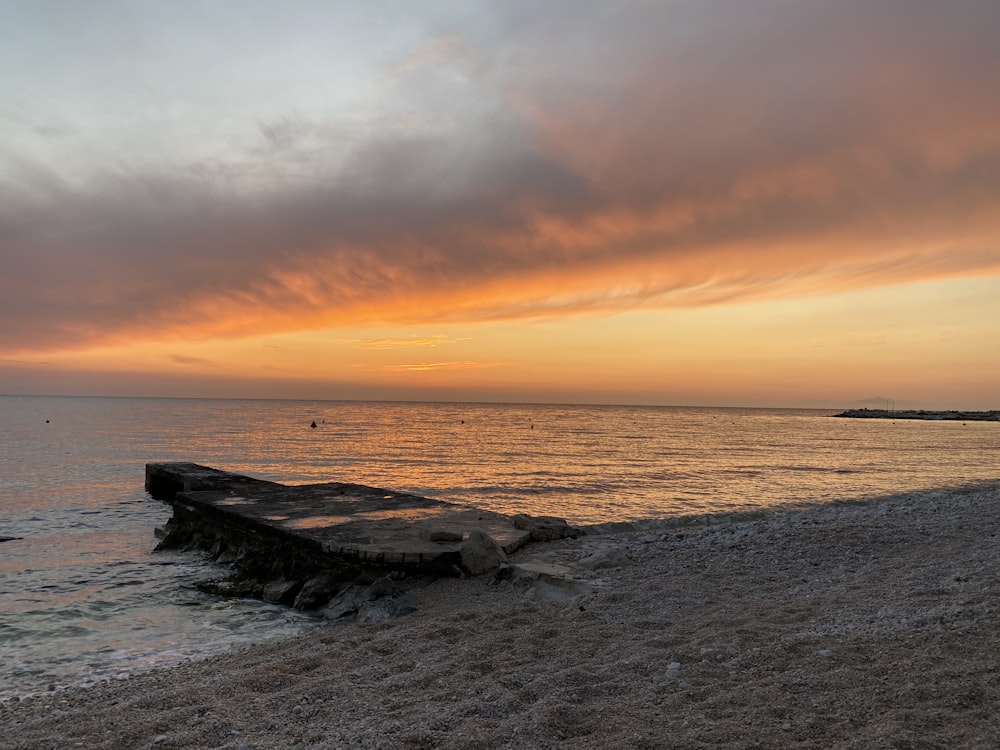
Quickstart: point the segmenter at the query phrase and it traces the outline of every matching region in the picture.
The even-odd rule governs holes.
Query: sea
[[[1000,473],[1000,423],[980,422],[837,419],[832,411],[628,406],[0,396],[0,537],[14,538],[0,543],[0,700],[88,686],[144,670],[335,625],[303,613],[256,601],[219,598],[200,592],[194,584],[226,573],[196,552],[156,552],[154,530],[168,521],[170,509],[144,492],[145,463],[184,460],[288,484],[339,481],[403,491],[502,512],[556,515],[580,525],[728,515],[995,483]]]

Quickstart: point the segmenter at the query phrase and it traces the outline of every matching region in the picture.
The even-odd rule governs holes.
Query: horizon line
[[[590,401],[501,401],[495,400],[387,398],[318,398],[258,396],[137,395],[117,394],[0,393],[1,398],[71,398],[161,400],[246,401],[262,401],[300,403],[338,403],[464,405],[595,407],[683,409],[741,409],[815,411],[835,411],[861,408],[861,404],[870,403],[872,399],[859,399],[842,406],[781,406],[698,404],[642,403]],[[933,409],[937,411],[996,411],[989,409]],[[905,410],[919,410],[916,406]]]

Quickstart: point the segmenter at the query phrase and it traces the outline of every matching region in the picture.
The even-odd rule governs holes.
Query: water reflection
[[[502,512],[561,516],[577,524],[853,499],[996,479],[1000,426],[994,423],[903,422],[831,419],[821,412],[613,407],[0,397],[1,536],[23,537],[0,547],[0,695],[99,674],[118,674],[140,665],[205,653],[243,639],[255,640],[312,626],[311,621],[261,603],[218,601],[195,590],[192,582],[222,573],[197,555],[153,554],[153,529],[166,523],[170,510],[142,492],[143,466],[148,461],[196,462],[287,484],[339,481],[434,497]],[[412,518],[432,510],[390,510],[378,518]],[[322,523],[341,524],[350,518],[331,514]],[[275,523],[295,523],[276,514]]]

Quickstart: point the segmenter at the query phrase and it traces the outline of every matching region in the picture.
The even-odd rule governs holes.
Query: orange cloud
[[[434,347],[451,344],[469,340],[468,337],[456,339],[443,335],[437,335],[428,337],[404,337],[369,339],[337,339],[336,343],[352,345],[355,349],[368,350],[388,350],[413,347]]]
[[[218,367],[220,363],[204,358],[178,354],[173,354],[168,358],[173,362],[179,364],[206,367]]]
[[[378,369],[388,372],[418,372],[448,370],[468,370],[510,366],[514,363],[506,362],[492,362],[454,361],[449,362],[415,363],[390,365],[384,366]]]
[[[695,4],[626,3],[619,10],[583,5],[569,18],[553,4],[503,6],[481,50],[455,34],[434,36],[381,78],[386,117],[399,110],[404,125],[377,127],[345,155],[335,124],[292,118],[260,126],[271,146],[212,162],[153,169],[137,161],[70,181],[21,159],[13,178],[0,182],[0,244],[5,260],[0,285],[0,352],[23,352],[81,348],[136,339],[233,337],[350,325],[429,324],[708,305],[955,277],[1000,274],[1000,104],[993,89],[1000,76],[1000,50],[992,32],[1000,22],[996,3],[926,4],[918,14],[897,0],[802,3],[778,0],[742,5],[708,0]],[[358,344],[372,348],[426,345],[385,340]]]

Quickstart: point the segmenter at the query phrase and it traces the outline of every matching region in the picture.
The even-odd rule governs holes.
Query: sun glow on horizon
[[[486,322],[464,325],[403,328],[354,327],[233,339],[145,341],[78,352],[52,352],[0,364],[9,392],[74,392],[99,393],[102,373],[117,373],[107,383],[120,390],[126,382],[134,395],[218,395],[226,393],[268,397],[566,401],[719,405],[847,405],[881,392],[932,408],[998,408],[1000,388],[996,377],[1000,356],[992,345],[996,334],[995,301],[1000,298],[1000,276],[839,293],[826,296],[658,311],[643,310],[607,315],[552,316],[529,323]]]

